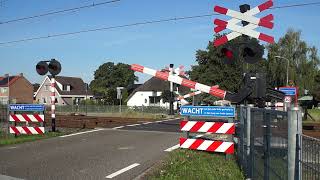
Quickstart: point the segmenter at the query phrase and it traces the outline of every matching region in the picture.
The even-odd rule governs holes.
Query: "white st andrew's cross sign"
[[[270,0],[244,13],[239,12],[232,10],[219,6],[214,6],[214,11],[220,14],[223,14],[232,17],[232,20],[226,21],[219,19],[214,19],[214,24],[217,25],[214,30],[217,34],[218,33],[226,29],[230,29],[232,32],[219,38],[214,41],[214,46],[216,47],[222,45],[231,40],[234,39],[243,34],[269,43],[274,43],[274,37],[268,35],[254,30],[255,29],[260,26],[272,29],[274,25],[273,21],[275,17],[271,14],[264,17],[260,18],[255,17],[254,15],[266,10],[273,6],[273,2],[274,1]],[[242,27],[244,26],[236,25],[242,21],[250,22],[247,26]]]

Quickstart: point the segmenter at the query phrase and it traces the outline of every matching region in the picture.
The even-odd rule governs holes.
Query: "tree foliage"
[[[161,98],[163,101],[163,102],[167,103],[165,102],[170,102],[171,94],[170,90],[164,90],[163,92],[162,90],[161,97]]]
[[[320,62],[319,57],[317,54],[317,50],[314,46],[310,48],[305,41],[301,40],[301,31],[294,31],[293,29],[289,29],[285,35],[276,43],[267,46],[268,52],[268,59],[267,70],[269,78],[268,82],[271,86],[276,87],[282,86],[286,85],[286,80],[287,66],[289,69],[289,80],[293,81],[295,85],[299,87],[299,91],[302,92],[306,89],[311,91],[315,89],[316,83],[315,79],[317,74],[319,70],[318,67]],[[275,56],[280,56],[284,58],[278,58]],[[288,64],[288,59],[289,61],[289,67]]]
[[[97,94],[102,95],[104,100],[105,104],[118,104],[120,100],[117,100],[117,92],[116,88],[119,87],[127,87],[130,85],[134,84],[134,82],[138,80],[138,77],[134,75],[134,71],[130,70],[130,65],[122,63],[115,64],[112,62],[108,62],[103,64],[94,72],[94,80],[90,83],[90,87],[96,95]],[[127,94],[125,88],[123,91],[123,99],[126,99]]]
[[[214,47],[212,42],[209,42],[206,50],[198,50],[196,53],[196,59],[197,65],[192,66],[191,71],[187,72],[192,80],[208,85],[219,85],[221,89],[224,89],[233,92],[237,92],[240,87],[243,77],[243,73],[248,72],[253,72],[264,71],[265,67],[265,60],[261,60],[258,64],[252,65],[243,62],[243,60],[241,52],[235,55],[237,60],[232,64],[225,64],[222,58],[221,49],[225,46]],[[240,50],[241,42],[243,42],[246,38],[247,42],[256,46],[261,46],[257,40],[248,38],[244,37],[240,37],[228,43],[228,46],[234,48],[232,49]],[[206,94],[201,94],[202,98],[204,102],[208,103],[212,103],[216,99],[210,95]]]
[[[313,95],[315,100],[319,102],[320,102],[320,71],[318,71],[317,75],[316,75],[314,80],[315,84],[315,86],[312,92],[312,96]]]

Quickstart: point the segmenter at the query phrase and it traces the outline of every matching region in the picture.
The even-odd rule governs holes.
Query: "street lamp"
[[[287,69],[286,80],[286,84],[288,87],[289,83],[288,79],[289,77],[289,59],[281,56],[274,56],[277,58],[283,59],[287,60]]]

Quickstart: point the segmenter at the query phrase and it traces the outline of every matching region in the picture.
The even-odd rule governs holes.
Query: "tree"
[[[299,92],[304,92],[305,89],[310,90],[315,89],[315,77],[318,71],[318,66],[320,62],[316,47],[309,47],[305,41],[301,40],[301,31],[294,31],[293,29],[289,29],[283,37],[279,39],[278,43],[272,44],[267,46],[268,52],[268,57],[267,70],[269,78],[268,81],[271,86],[276,87],[282,86],[286,85],[286,76],[287,68],[289,68],[289,76],[289,80],[293,80],[294,84],[299,87]],[[280,56],[286,58],[284,59],[277,58],[276,56]],[[289,67],[287,67],[287,60],[289,60]]]
[[[318,71],[316,76],[315,77],[314,82],[315,80],[315,87],[312,92],[312,96],[313,95],[315,100],[318,102],[320,102],[320,71]]]
[[[103,64],[94,72],[94,80],[90,82],[90,87],[96,95],[97,94],[101,94],[103,97],[105,104],[118,104],[119,102],[117,99],[117,92],[116,88],[119,87],[127,87],[130,85],[134,84],[134,82],[138,80],[138,77],[134,75],[134,71],[130,70],[130,65],[121,63],[116,64],[116,65],[112,62],[108,62]],[[123,99],[125,99],[128,94],[127,94],[125,88],[123,94]]]
[[[166,90],[162,91],[161,95],[161,99],[162,99],[164,103],[169,102],[170,102],[171,94],[170,90]]]
[[[196,53],[196,59],[197,65],[192,66],[191,71],[187,72],[192,80],[208,85],[219,85],[221,89],[224,89],[233,92],[237,92],[240,87],[243,77],[243,73],[248,72],[264,72],[265,66],[265,61],[263,60],[256,64],[250,64],[244,63],[241,53],[236,56],[237,61],[232,64],[226,64],[222,61],[221,54],[221,50],[224,46],[214,47],[211,41],[209,43],[206,50],[198,50]],[[239,50],[239,47],[246,37],[240,37],[228,43],[228,46]],[[212,96],[207,94],[202,94],[201,96],[204,102],[208,103],[212,103],[217,99]],[[247,38],[248,43],[252,44],[255,46],[261,46],[256,39]],[[215,38],[220,37],[216,36]]]

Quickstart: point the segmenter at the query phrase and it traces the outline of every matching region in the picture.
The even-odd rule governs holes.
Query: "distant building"
[[[88,90],[86,85],[82,79],[77,77],[71,77],[57,76],[55,77],[56,81],[56,105],[75,105],[79,104],[82,100],[88,99],[92,99],[93,98],[93,94],[89,88]],[[40,86],[34,95],[35,100],[37,103],[49,105],[51,104],[51,100],[50,96],[51,92],[50,87],[51,89],[51,76],[46,76],[42,83],[41,82]]]
[[[152,77],[147,81],[143,84],[138,87],[129,95],[127,103],[127,106],[156,106],[160,107],[169,108],[169,104],[168,102],[164,102],[162,98],[161,100],[161,95],[164,90],[170,90],[170,84],[168,81],[164,81],[154,77]],[[180,86],[179,89],[179,93],[184,94],[190,93],[190,89],[182,86]],[[177,105],[176,101],[175,103],[174,101],[174,108],[176,109]],[[173,90],[176,91],[176,89]]]
[[[10,99],[10,103],[20,103],[32,104],[33,102],[33,85],[24,77],[22,73],[21,74],[13,76],[6,75],[2,77],[0,77],[0,104],[7,104]]]

